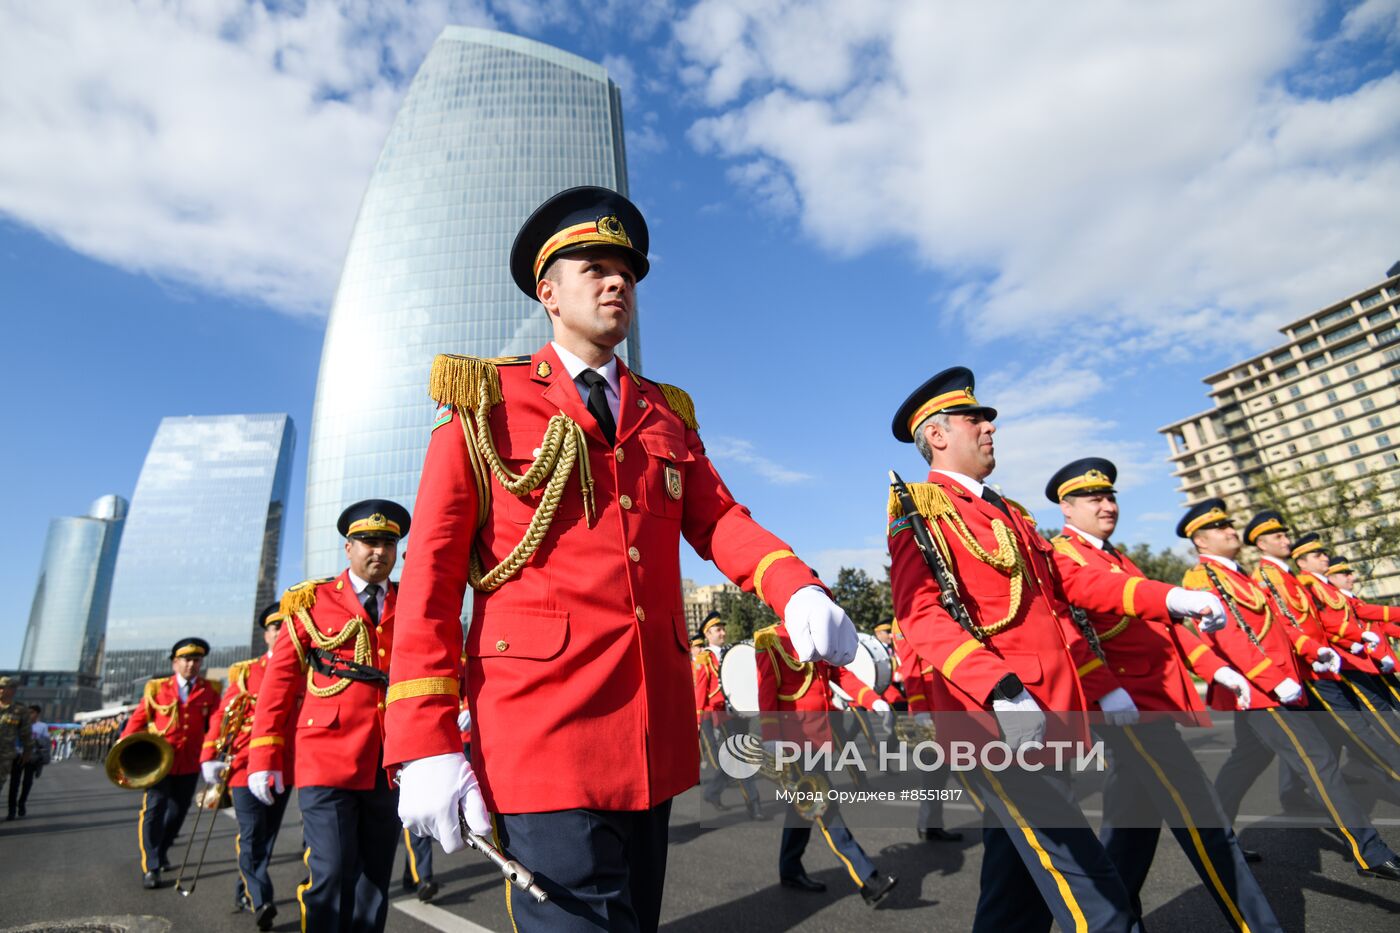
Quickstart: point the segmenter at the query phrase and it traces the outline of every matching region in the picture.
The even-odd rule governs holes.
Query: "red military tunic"
[[[725,698],[721,688],[718,652],[706,647],[702,649],[692,665],[692,670],[697,717],[698,721],[705,721],[707,714],[711,722],[717,723],[724,720],[727,707]]]
[[[765,740],[784,738],[791,741],[806,741],[820,744],[831,740],[825,713],[835,709],[831,685],[833,681],[855,700],[855,705],[868,709],[879,697],[850,670],[821,661],[799,662],[785,623],[755,631],[754,639],[760,722]],[[767,713],[823,714],[788,718],[784,721]]]
[[[460,612],[474,552],[482,568],[495,568],[522,541],[540,503],[545,485],[519,497],[504,488],[475,442],[470,451],[463,430],[485,408],[490,442],[506,468],[519,475],[536,459],[550,420],[563,413],[583,432],[592,482],[593,520],[586,516],[578,469],[570,476],[536,551],[494,591],[476,590],[466,644],[474,767],[488,808],[502,814],[580,808],[635,810],[651,808],[693,786],[699,765],[688,667],[689,641],[681,597],[679,546],[682,538],[744,590],[755,592],[780,614],[796,589],[820,582],[782,540],[763,529],[731,495],[706,455],[684,392],[640,378],[617,360],[621,391],[615,443],[610,446],[551,345],[527,359],[495,363],[441,356],[434,366],[434,396],[445,405],[431,436],[415,506],[412,551],[402,582],[399,646],[392,669],[385,760],[388,765],[461,750],[452,722],[459,679]],[[485,397],[472,387],[487,379]]]
[[[1339,680],[1341,675],[1327,671],[1319,672],[1312,668],[1312,663],[1318,661],[1320,648],[1329,646],[1329,638],[1303,585],[1286,566],[1265,555],[1261,555],[1260,563],[1250,576],[1269,597],[1271,605],[1279,621],[1289,626],[1294,651],[1305,663],[1298,664],[1301,674],[1313,680]],[[1289,621],[1290,614],[1294,622]]]
[[[1202,554],[1201,562],[1186,572],[1182,582],[1187,588],[1215,593],[1226,603],[1229,625],[1204,636],[1215,652],[1251,682],[1250,709],[1272,708],[1280,705],[1273,699],[1273,692],[1287,677],[1302,685],[1303,675],[1284,625],[1278,623],[1278,612],[1265,592],[1239,570]],[[1218,684],[1210,683],[1206,700],[1213,709],[1228,711],[1237,709],[1238,699],[1234,693]],[[1232,603],[1261,644],[1257,647],[1236,623]],[[1207,560],[1226,590],[1223,594],[1213,586],[1203,565]]]
[[[202,739],[209,721],[219,703],[219,683],[197,676],[191,683],[186,701],[180,703],[178,680],[174,674],[167,677],[151,679],[146,685],[142,701],[133,712],[121,734],[122,739],[143,730],[159,735],[171,744],[174,751],[174,761],[169,774],[182,775],[199,772]]]
[[[218,708],[210,721],[203,745],[201,762],[214,760],[225,719],[232,704],[242,704],[244,709],[241,726],[234,738],[232,755],[224,759],[229,762],[228,787],[246,787],[248,782],[249,747],[253,729],[257,699],[271,656],[270,651],[257,658],[235,664],[229,670],[229,685]],[[284,755],[284,784],[290,788],[294,783],[292,756]]]
[[[1362,632],[1369,630],[1367,625],[1354,615],[1351,603],[1339,588],[1313,574],[1302,573],[1296,578],[1307,591],[1322,628],[1329,642],[1343,658],[1343,667],[1369,674],[1379,674],[1377,663],[1378,655],[1374,656],[1364,649],[1358,654],[1352,653],[1352,647],[1358,643],[1364,644]]]
[[[370,624],[346,570],[331,580],[307,581],[286,591],[281,608],[286,618],[260,686],[253,725],[248,771],[282,770],[285,782],[293,756],[298,785],[360,790],[373,790],[380,765],[384,730],[384,689],[369,682],[326,677],[309,668],[306,652],[317,645],[345,659],[387,669],[392,653],[397,587],[389,583],[378,627]],[[456,700],[453,696],[451,718],[455,736]]]
[[[1088,620],[1098,634],[1108,665],[1141,711],[1185,713],[1181,721],[1202,727],[1211,723],[1186,666],[1208,683],[1225,663],[1191,630],[1172,621],[1165,602],[1172,586],[1148,579],[1121,550],[1111,554],[1071,526],[1052,541],[1067,596],[1073,604],[1084,587],[1102,586],[1104,573],[1138,581],[1127,601],[1140,614],[1086,612]]]
[[[1400,638],[1400,609],[1387,605],[1370,603],[1344,593],[1356,617],[1361,620],[1370,624],[1370,630],[1374,631],[1386,638]]]
[[[905,690],[905,696],[910,714],[934,712],[930,698],[930,678],[933,672],[932,666],[926,663],[915,651],[896,620],[893,627],[895,653]]]
[[[1032,519],[1008,499],[1009,515],[972,493],[957,480],[933,470],[927,483],[910,485],[911,495],[937,541],[941,538],[962,601],[975,625],[983,629],[983,640],[965,631],[939,604],[939,588],[916,545],[913,530],[893,494],[890,503],[889,545],[894,611],[914,652],[935,667],[930,696],[934,710],[980,712],[990,709],[992,691],[1003,677],[1014,673],[1044,710],[1081,712],[1119,685],[1073,625],[1050,543],[1036,532]],[[1131,597],[1137,585],[1116,576],[1104,585],[1086,588],[1082,603],[1088,610],[1123,613],[1135,610]],[[1048,716],[1046,740],[1088,740],[1085,724]],[[982,720],[984,733],[996,731],[991,720]]]

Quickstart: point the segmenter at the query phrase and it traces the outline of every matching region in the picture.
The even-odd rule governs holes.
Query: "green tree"
[[[875,581],[865,570],[843,567],[838,570],[835,583],[831,587],[834,599],[847,612],[859,631],[870,632],[876,624],[891,619],[893,614],[887,567],[883,580]]]
[[[724,592],[718,595],[715,601],[715,608],[720,614],[726,625],[728,642],[732,644],[751,638],[754,631],[775,624],[779,621],[775,613],[760,599],[754,593],[741,592]]]

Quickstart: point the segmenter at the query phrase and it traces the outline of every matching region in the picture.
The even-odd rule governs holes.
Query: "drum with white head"
[[[726,652],[720,665],[720,681],[721,689],[729,706],[736,714],[747,717],[757,715],[759,708],[755,647],[751,641],[744,641],[730,647]]]

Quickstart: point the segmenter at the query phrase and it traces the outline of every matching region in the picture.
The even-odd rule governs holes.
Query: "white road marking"
[[[90,764],[81,764],[80,767],[85,770],[93,770],[94,766]]]
[[[435,929],[449,933],[494,933],[487,928],[442,908],[418,901],[416,897],[406,897],[391,901],[392,906],[419,921]]]

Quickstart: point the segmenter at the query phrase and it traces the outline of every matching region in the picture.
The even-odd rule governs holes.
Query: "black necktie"
[[[615,444],[616,434],[616,426],[605,392],[607,381],[603,375],[594,370],[583,370],[579,377],[588,388],[587,408],[594,417],[610,445]]]
[[[1004,499],[994,490],[990,486],[984,485],[982,492],[982,498],[997,508],[1009,517],[1010,513]]]
[[[366,613],[370,622],[377,627],[379,623],[379,615],[378,596],[380,589],[379,585],[375,584],[368,584],[363,591],[366,597],[365,606]]]
[[[1119,557],[1119,553],[1113,545],[1107,541],[1103,541],[1103,549],[1106,553],[1115,558]]]

